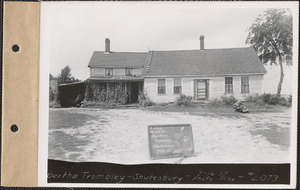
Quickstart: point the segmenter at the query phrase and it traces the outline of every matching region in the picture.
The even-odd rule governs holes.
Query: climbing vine
[[[94,102],[101,103],[106,105],[115,104],[125,104],[127,101],[128,96],[125,92],[124,88],[121,83],[111,83],[108,88],[106,83],[94,82],[90,82],[90,81],[86,83],[85,100],[87,102]]]

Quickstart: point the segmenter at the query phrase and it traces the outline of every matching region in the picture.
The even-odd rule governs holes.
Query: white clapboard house
[[[180,93],[193,97],[194,101],[199,101],[219,97],[223,95],[227,96],[232,95],[240,100],[250,94],[261,94],[263,91],[263,80],[266,70],[252,47],[242,48],[212,49],[204,49],[204,36],[200,36],[200,49],[192,50],[160,51],[140,52],[142,53],[132,52],[114,52],[110,51],[110,39],[105,39],[105,51],[95,51],[92,56],[88,66],[90,69],[90,75],[89,82],[95,82],[108,88],[112,85],[117,83],[122,84],[126,93],[130,96],[130,102],[137,102],[138,94],[145,93],[155,102],[173,102]]]

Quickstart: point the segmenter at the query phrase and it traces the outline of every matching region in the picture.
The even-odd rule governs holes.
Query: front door
[[[137,103],[138,101],[138,82],[132,82],[131,85],[131,103]]]
[[[208,80],[204,79],[200,80],[195,80],[194,82],[194,86],[195,90],[194,95],[195,100],[200,100],[207,99],[208,97]]]

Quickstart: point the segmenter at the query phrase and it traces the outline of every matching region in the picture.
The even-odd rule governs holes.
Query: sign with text
[[[176,124],[172,125],[152,125],[148,126],[149,149],[151,159],[169,158],[187,156],[194,154],[194,144],[193,139],[192,128],[190,124]]]

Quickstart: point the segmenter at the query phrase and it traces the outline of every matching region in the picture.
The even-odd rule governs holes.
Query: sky
[[[245,43],[247,36],[247,30],[259,15],[263,13],[268,7],[283,7],[284,4],[276,3],[252,3],[210,2],[76,2],[42,2],[41,21],[41,63],[48,64],[51,75],[57,76],[63,67],[67,65],[71,67],[73,76],[81,80],[87,79],[90,74],[89,68],[87,67],[93,51],[104,51],[105,46],[105,38],[110,38],[111,47],[111,51],[120,52],[146,52],[149,50],[181,50],[200,49],[200,45],[199,38],[201,34],[205,36],[205,49],[247,47],[251,46]],[[275,93],[279,78],[279,68],[271,67],[267,67],[268,73],[265,77],[266,89],[267,92]],[[287,72],[284,85],[283,93],[291,93],[291,68],[284,68]]]

